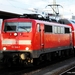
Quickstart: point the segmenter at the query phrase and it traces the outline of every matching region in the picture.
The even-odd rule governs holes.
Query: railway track
[[[75,75],[75,66],[73,66],[73,67],[60,74],[61,75]]]
[[[22,66],[18,66],[16,67],[14,66],[15,67],[6,68],[2,69],[4,68],[0,69],[0,75],[60,75],[58,74],[62,75],[60,74],[64,72],[68,69],[69,69],[75,65],[75,58],[74,57],[69,59],[66,60],[66,59],[63,61],[58,62],[54,62],[54,61],[50,63],[51,62],[45,62],[43,65],[43,63],[35,67],[31,65],[29,66],[24,66],[26,67]]]
[[[33,75],[33,74],[38,72],[42,70],[42,69],[48,65],[49,64],[44,64],[46,65],[40,65],[35,67],[31,65],[32,66],[27,66],[25,67],[21,66],[17,67],[19,66],[15,67],[5,68],[3,70],[3,67],[0,71],[0,75],[22,75],[20,74],[29,75]]]

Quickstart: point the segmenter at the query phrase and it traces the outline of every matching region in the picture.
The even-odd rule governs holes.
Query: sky
[[[42,11],[45,10],[47,13],[47,11],[50,12],[51,10],[51,8],[49,7],[45,8],[46,6],[53,3],[53,0],[0,0],[0,12],[1,10],[4,11],[20,14],[28,13],[32,12],[30,11],[33,10],[33,8],[34,8],[38,9]],[[72,15],[75,15],[75,9],[74,11],[75,5],[75,0],[56,0],[56,3],[61,5],[62,6],[64,7],[62,9],[61,6],[59,11],[60,13],[61,14],[65,17],[71,18]]]

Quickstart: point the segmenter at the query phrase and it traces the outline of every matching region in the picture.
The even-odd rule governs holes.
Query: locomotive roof
[[[43,17],[41,14],[35,13],[37,14],[24,14],[21,16],[16,18],[8,19],[9,20],[24,20],[28,19],[29,20],[33,20],[37,22],[38,23],[42,23],[50,25],[50,24],[55,25],[59,25],[64,26],[62,25],[68,26],[66,24],[62,24],[58,23],[56,19],[52,19],[48,17],[50,16]]]

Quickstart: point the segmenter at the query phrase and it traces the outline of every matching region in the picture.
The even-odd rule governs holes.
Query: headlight
[[[4,52],[6,49],[6,47],[3,47]]]
[[[29,49],[29,47],[26,47],[26,51],[30,50]]]
[[[19,34],[15,33],[14,32],[14,36],[17,36]]]

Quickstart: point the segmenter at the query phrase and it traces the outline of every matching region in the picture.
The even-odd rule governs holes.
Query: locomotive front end
[[[24,19],[16,19],[15,21],[13,20],[5,20],[2,26],[2,32],[1,30],[2,36],[2,48],[0,52],[2,56],[1,57],[0,59],[2,59],[2,61],[6,63],[6,62],[11,61],[9,62],[20,63],[18,62],[23,63],[21,62],[25,63],[29,62],[30,64],[32,62],[32,58],[31,54],[32,48],[32,40],[31,42],[32,36],[32,22],[30,21],[28,21]]]

